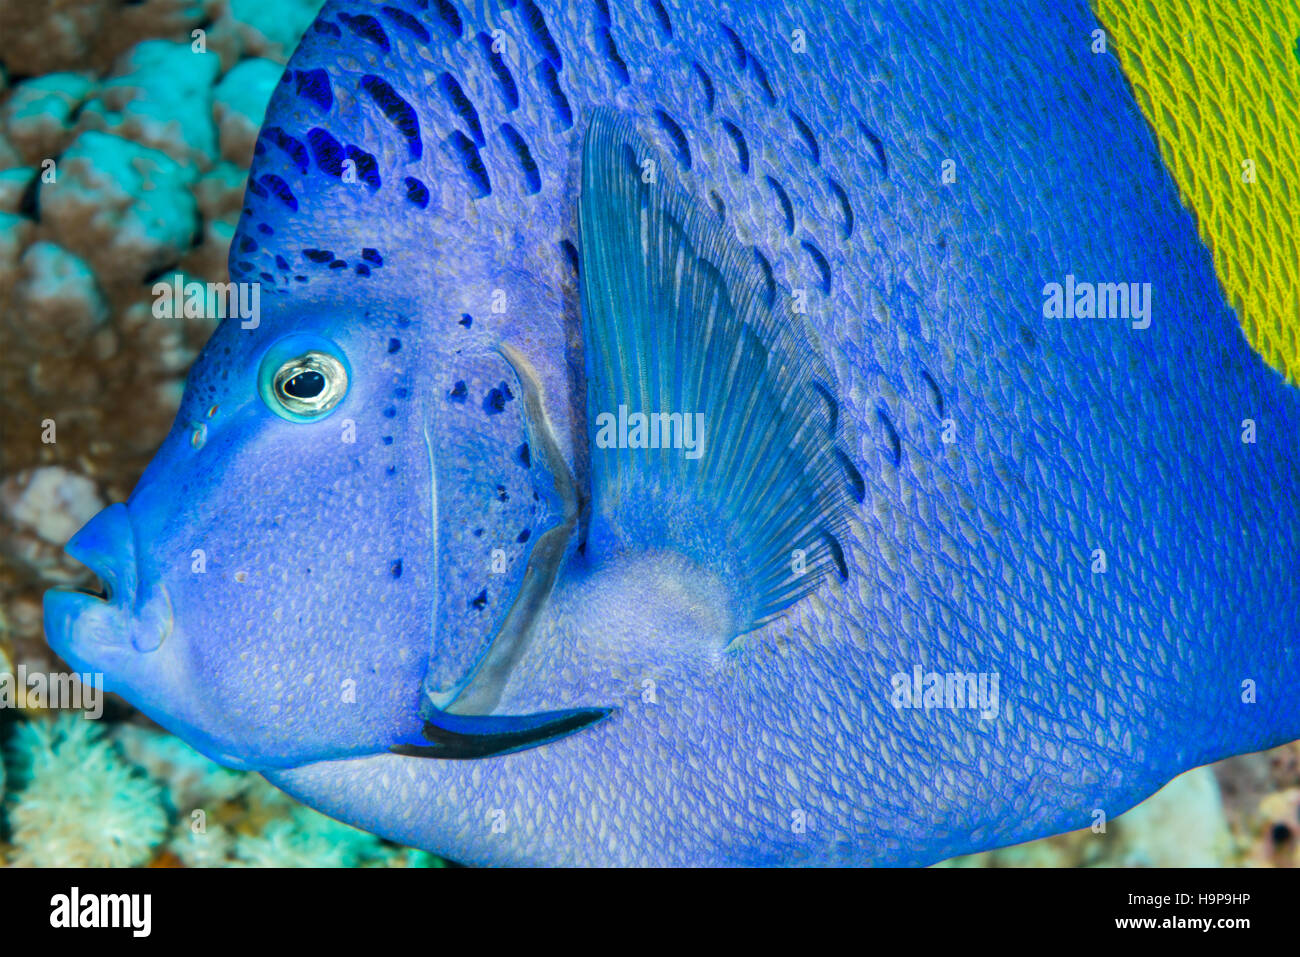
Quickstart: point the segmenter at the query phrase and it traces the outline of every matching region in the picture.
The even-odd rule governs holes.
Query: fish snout
[[[56,589],[47,592],[44,599],[44,620],[47,639],[51,647],[69,662],[93,670],[110,665],[106,658],[130,645],[137,653],[156,650],[171,632],[173,622],[171,604],[166,591],[160,584],[142,588],[134,533],[126,505],[114,504],[97,513],[67,544],[65,552],[88,567],[103,583],[103,593]]]
[[[134,537],[126,505],[118,503],[109,506],[100,511],[72,537],[65,547],[66,553],[86,566],[100,578],[105,588],[107,602],[129,608],[134,605],[139,586]]]

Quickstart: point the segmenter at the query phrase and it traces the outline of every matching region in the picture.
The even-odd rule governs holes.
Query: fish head
[[[105,685],[218,761],[242,767],[278,767],[383,751],[420,733],[421,716],[448,705],[462,692],[518,597],[534,546],[570,512],[525,417],[521,380],[504,347],[507,337],[530,345],[562,425],[546,434],[569,443],[565,328],[560,319],[562,253],[543,247],[505,190],[482,190],[465,169],[470,142],[449,132],[464,120],[445,97],[383,53],[370,17],[333,16],[329,7],[305,37],[272,95],[258,140],[229,260],[230,279],[259,305],[223,319],[191,370],[175,425],[128,501],[102,511],[69,545],[69,552],[101,575],[109,597],[52,591],[46,598],[46,637],[77,670],[103,673]]]
[[[324,281],[291,293],[264,296],[258,320],[233,316],[221,324],[193,367],[175,424],[129,499],[99,512],[69,543],[68,552],[101,576],[107,597],[57,590],[45,596],[46,632],[52,648],[79,671],[103,674],[104,684],[217,760],[239,767],[280,767],[371,751],[412,720],[428,653],[432,560],[430,459],[414,381],[420,360],[411,304],[372,294],[361,306],[345,281]]]

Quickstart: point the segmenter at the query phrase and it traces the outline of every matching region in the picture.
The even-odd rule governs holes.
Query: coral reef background
[[[322,4],[315,0],[0,0],[0,672],[62,672],[41,634],[41,593],[52,585],[91,585],[89,574],[60,551],[67,538],[107,502],[124,500],[168,429],[180,399],[184,373],[215,324],[208,319],[154,318],[152,285],[173,276],[225,283],[227,252],[241,208],[245,177],[266,103],[288,56]],[[17,866],[438,866],[439,858],[399,847],[330,820],[282,795],[258,776],[221,769],[114,698],[99,722],[73,714],[0,708],[0,862]],[[1099,834],[1090,830],[948,862],[948,866],[1171,865],[1300,866],[1300,743],[1189,772]]]

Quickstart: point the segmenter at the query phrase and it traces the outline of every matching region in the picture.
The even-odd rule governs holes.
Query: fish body
[[[52,647],[215,759],[260,771],[289,793],[351,824],[470,863],[923,864],[1113,818],[1188,767],[1300,737],[1297,568],[1300,398],[1249,349],[1116,61],[1089,49],[1097,23],[1084,4],[849,5],[551,2],[329,2],[293,57],[267,112],[231,257],[231,279],[262,284],[260,321],[224,321],[192,370],[176,425],[128,503],[108,508],[69,547],[109,585],[110,601],[51,592],[46,625]],[[711,404],[656,411],[703,415],[701,465],[670,449],[631,455],[627,414],[658,380]],[[347,394],[317,420],[272,408],[276,375],[307,355],[332,356],[346,374]],[[1129,290],[1128,313],[1096,317],[1098,284]]]

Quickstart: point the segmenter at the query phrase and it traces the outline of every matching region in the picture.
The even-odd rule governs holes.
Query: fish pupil
[[[325,378],[320,372],[308,370],[298,373],[285,382],[283,386],[284,392],[291,397],[304,400],[314,398],[320,395],[325,387]]]

